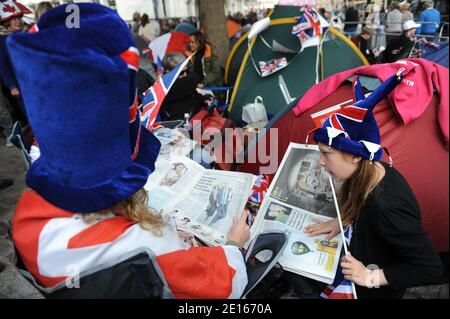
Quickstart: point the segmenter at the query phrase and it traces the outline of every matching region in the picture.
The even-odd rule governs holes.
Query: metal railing
[[[349,38],[356,36],[361,33],[362,27],[364,25],[370,25],[375,29],[375,33],[372,37],[371,43],[372,48],[378,48],[382,46],[386,46],[386,37],[393,36],[398,36],[402,32],[385,32],[385,25],[380,25],[368,24],[360,22],[343,22],[334,25],[334,28],[341,24],[340,31]],[[429,41],[434,41],[438,42],[443,41],[449,41],[449,22],[442,22],[439,27],[435,35],[420,34],[416,34],[415,37],[420,38],[425,38]],[[345,25],[356,25],[355,31],[344,31]],[[422,25],[434,22],[421,22]]]

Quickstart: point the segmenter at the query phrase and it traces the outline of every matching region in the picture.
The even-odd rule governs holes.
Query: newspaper
[[[288,243],[279,262],[285,270],[326,283],[332,283],[334,279],[338,265],[340,253],[342,248],[342,241],[340,234],[327,242],[325,234],[313,237],[306,236],[303,229],[316,221],[327,221],[336,217],[336,209],[330,184],[332,179],[327,172],[319,165],[320,154],[317,146],[291,143],[283,159],[258,213],[251,231],[251,238],[256,237],[259,233],[275,229],[285,231],[288,235]]]
[[[186,156],[194,149],[197,143],[186,136],[189,136],[187,132],[184,132],[182,129],[160,128],[153,132],[158,139],[161,143],[160,155],[165,156],[171,156],[175,155]]]
[[[189,158],[175,155],[168,157],[160,156],[156,162],[154,172],[150,176],[144,188],[149,192],[149,206],[157,210],[163,210],[169,212],[175,219],[178,229],[192,233],[206,244],[212,246],[225,244],[227,234],[232,224],[233,218],[240,216],[251,193],[255,178],[252,174],[206,169]]]

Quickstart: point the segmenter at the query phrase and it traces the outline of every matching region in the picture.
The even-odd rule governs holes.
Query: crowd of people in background
[[[390,2],[386,13],[383,6],[380,11],[374,11],[374,7],[369,0],[362,15],[355,7],[351,6],[345,10],[345,21],[343,31],[361,51],[370,64],[393,62],[402,58],[415,57],[419,57],[420,50],[418,45],[420,36],[423,43],[429,43],[440,40],[440,32],[448,37],[448,21],[445,30],[445,26],[441,20],[441,12],[435,8],[436,4],[433,0],[423,0],[419,2],[413,7],[410,2],[406,1],[401,2],[395,1]],[[356,36],[359,24],[361,27],[361,32]],[[447,10],[447,16],[442,16],[448,20],[448,8]]]

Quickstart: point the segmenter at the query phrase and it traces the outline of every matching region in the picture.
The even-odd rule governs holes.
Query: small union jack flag
[[[259,65],[261,72],[261,74],[263,77],[271,74],[287,66],[287,61],[285,57],[281,57],[281,58],[269,60],[270,61],[259,61]]]
[[[359,101],[364,99],[365,97],[362,86],[359,80],[359,77],[357,76],[356,75],[353,81],[353,102],[355,103]]]
[[[340,264],[337,269],[335,278],[332,284],[328,285],[322,292],[319,296],[323,299],[356,299],[353,291],[352,282],[344,278]],[[344,232],[344,237],[347,245],[349,245],[352,233],[352,225],[349,225]]]
[[[308,39],[313,37],[322,35],[322,30],[320,18],[318,13],[313,10],[308,10],[310,11],[305,11],[303,15],[298,19],[298,24],[294,26],[291,33],[299,37],[301,41]]]
[[[266,179],[264,175],[256,175],[257,178],[254,185],[253,186],[252,190],[252,194],[249,196],[248,201],[253,203],[257,203],[261,204],[264,198],[265,192],[266,194],[268,187],[269,189],[269,184]]]
[[[190,57],[178,65],[172,70],[164,75],[151,87],[144,93],[144,97],[142,105],[141,119],[142,125],[149,129],[151,128],[154,123],[156,119],[163,101],[168,93],[168,92],[180,74],[186,67],[190,59]]]

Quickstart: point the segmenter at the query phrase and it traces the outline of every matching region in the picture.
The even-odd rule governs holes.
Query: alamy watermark
[[[212,156],[214,163],[237,165],[245,163],[250,164],[258,164],[260,174],[274,174],[278,167],[279,154],[278,151],[278,128],[269,128],[271,129],[262,128],[256,131],[252,131],[241,128],[229,128],[219,129],[214,127],[202,128],[202,122],[198,120],[194,120],[192,124],[192,139],[203,146],[203,152],[195,156],[196,161],[206,162],[211,161]],[[187,138],[190,138],[190,134],[186,130],[185,134]],[[178,130],[182,132],[183,128]]]
[[[80,28],[80,9],[78,5],[74,4],[70,4],[66,6],[65,11],[65,12],[70,14],[66,17],[65,24],[67,28],[71,29],[76,28]]]

